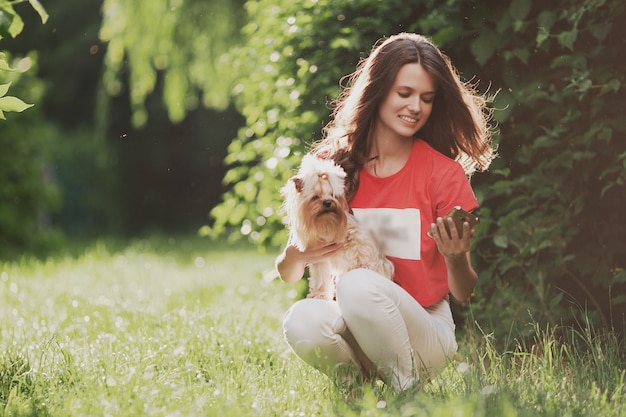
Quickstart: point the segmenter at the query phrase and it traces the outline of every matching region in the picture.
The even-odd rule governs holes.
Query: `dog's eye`
[[[320,196],[313,196],[311,199],[311,201],[316,201],[320,199]]]

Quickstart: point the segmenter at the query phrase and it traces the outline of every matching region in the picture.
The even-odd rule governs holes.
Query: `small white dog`
[[[290,240],[301,250],[323,246],[335,243],[343,243],[346,247],[324,261],[309,265],[309,291],[308,298],[317,298],[333,300],[335,291],[335,279],[339,278],[347,271],[361,267],[373,270],[390,279],[394,272],[394,264],[381,253],[370,233],[360,227],[352,214],[345,196],[344,185],[346,174],[343,169],[332,161],[320,159],[312,155],[306,155],[302,161],[298,173],[280,190],[285,199],[283,207],[286,214],[286,223],[290,232]]]

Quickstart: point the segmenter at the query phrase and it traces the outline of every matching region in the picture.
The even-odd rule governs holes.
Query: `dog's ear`
[[[303,188],[303,182],[302,178],[295,176],[291,178],[291,180],[294,184],[295,188],[298,193],[302,192]]]

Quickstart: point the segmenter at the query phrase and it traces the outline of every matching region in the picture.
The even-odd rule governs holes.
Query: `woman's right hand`
[[[296,246],[290,245],[285,249],[296,259],[298,259],[306,264],[316,263],[321,261],[335,253],[343,247],[343,245],[339,243],[333,243],[325,246],[314,248],[304,250],[306,251],[300,251]]]
[[[315,248],[308,248],[303,251],[293,244],[288,244],[280,255],[276,258],[276,268],[282,280],[287,283],[293,283],[302,278],[306,265],[319,262],[343,248],[343,243],[333,243],[331,244]]]

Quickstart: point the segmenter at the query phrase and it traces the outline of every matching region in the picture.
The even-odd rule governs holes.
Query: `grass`
[[[397,394],[378,383],[352,388],[351,396],[295,357],[284,343],[280,329],[282,315],[304,288],[287,286],[274,279],[272,255],[263,255],[246,246],[231,247],[201,239],[169,239],[136,240],[126,246],[100,241],[73,255],[45,260],[28,259],[0,264],[0,416],[447,416],[626,416],[626,372],[624,368],[624,342],[612,333],[599,335],[585,324],[579,330],[535,327],[535,339],[522,341],[509,336],[502,342],[474,327],[462,336],[457,360],[417,392]]]

